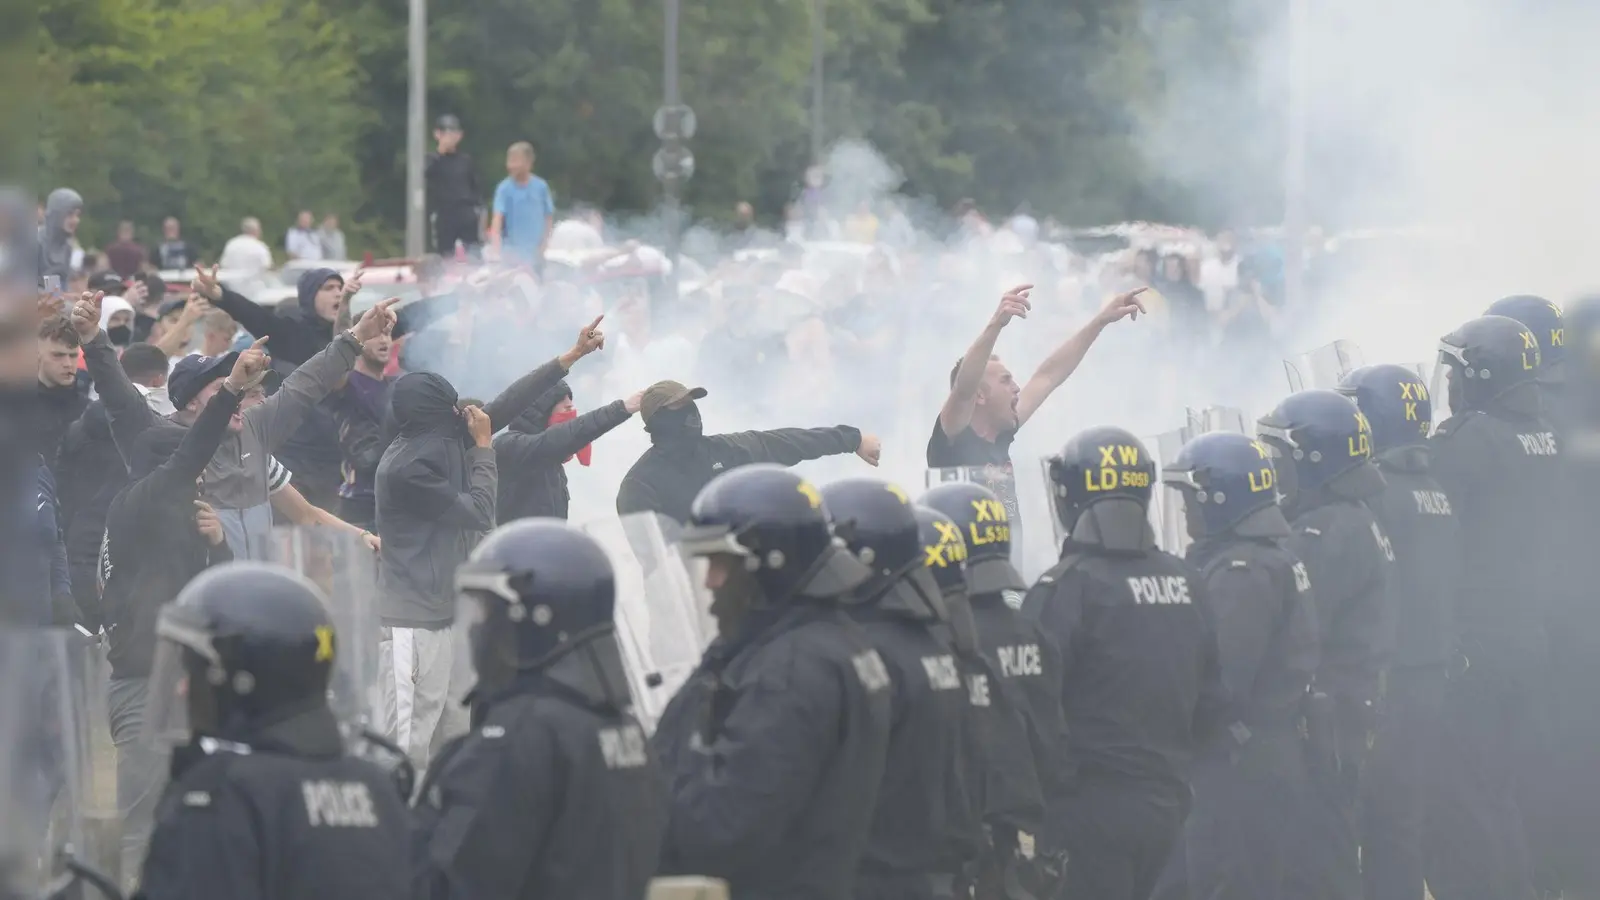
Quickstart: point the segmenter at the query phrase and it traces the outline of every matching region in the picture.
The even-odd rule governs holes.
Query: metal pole
[[[424,176],[426,97],[426,69],[427,41],[426,36],[427,0],[409,0],[408,58],[409,64],[409,82],[407,138],[406,194],[407,198],[405,252],[410,259],[419,258],[425,251],[425,226],[426,218]],[[442,254],[447,248],[440,248]]]
[[[666,232],[666,253],[671,269],[667,282],[669,302],[678,303],[680,235],[679,178],[670,178],[665,181],[664,215]],[[679,72],[678,53],[679,0],[665,0],[664,97],[664,104],[672,108],[680,103],[678,76]]]
[[[1310,0],[1290,0],[1290,30],[1288,76],[1289,86],[1284,184],[1284,250],[1285,306],[1293,309],[1303,300],[1305,252],[1305,236],[1307,224],[1306,171],[1309,75]]]
[[[825,24],[826,0],[812,0],[812,49],[811,156],[813,164],[819,164],[823,161],[824,145],[824,64],[826,37]]]

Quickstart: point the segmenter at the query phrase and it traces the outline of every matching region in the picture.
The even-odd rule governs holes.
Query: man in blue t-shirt
[[[497,187],[494,195],[489,237],[490,244],[504,261],[531,263],[541,269],[546,247],[553,223],[553,200],[548,184],[532,172],[535,156],[531,143],[517,142],[508,149],[506,160],[508,175]]]

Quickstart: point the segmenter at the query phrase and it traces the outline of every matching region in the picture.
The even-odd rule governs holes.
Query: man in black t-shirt
[[[436,151],[426,160],[425,173],[429,209],[433,217],[436,251],[441,257],[453,258],[458,241],[469,255],[476,256],[480,244],[479,211],[483,197],[472,158],[458,147],[464,132],[457,116],[446,114],[438,119],[435,129]]]
[[[1119,320],[1145,311],[1137,296],[1146,289],[1140,288],[1114,296],[1091,321],[1052,352],[1024,385],[1020,386],[993,350],[1001,331],[1013,318],[1026,318],[1031,305],[1028,295],[1032,285],[1023,285],[1006,292],[989,322],[950,374],[951,389],[934,426],[927,448],[927,465],[931,468],[994,466],[1010,471],[1009,447],[1018,429],[1030,419],[1052,392],[1067,380],[1105,327]]]

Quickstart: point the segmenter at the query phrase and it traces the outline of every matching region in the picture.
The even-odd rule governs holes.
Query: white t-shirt
[[[1240,256],[1236,255],[1227,262],[1211,255],[1202,261],[1199,276],[1199,285],[1206,298],[1206,307],[1209,312],[1217,312],[1224,308],[1228,293],[1237,287],[1239,282],[1238,270]]]
[[[226,243],[218,263],[223,270],[237,271],[244,275],[257,274],[273,269],[273,261],[270,249],[264,242],[250,235],[241,234],[232,238]]]

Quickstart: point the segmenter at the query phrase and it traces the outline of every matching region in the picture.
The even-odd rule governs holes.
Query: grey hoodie
[[[52,275],[59,277],[63,288],[70,279],[72,271],[72,236],[65,231],[63,224],[70,213],[83,208],[83,200],[77,192],[68,188],[58,188],[49,194],[46,204],[46,220],[41,229],[39,247],[39,273],[41,277]]]

